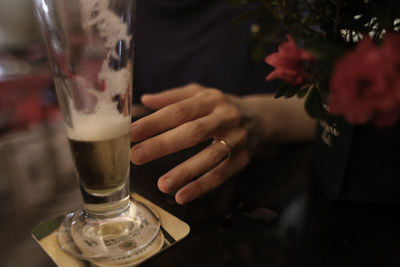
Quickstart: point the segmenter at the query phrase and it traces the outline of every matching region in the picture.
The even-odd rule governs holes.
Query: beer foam
[[[67,136],[71,139],[78,141],[100,141],[112,139],[123,135],[128,133],[130,129],[130,116],[124,117],[119,114],[118,115],[111,113],[100,112],[93,114],[79,114],[77,111],[72,114],[73,128],[67,127]]]

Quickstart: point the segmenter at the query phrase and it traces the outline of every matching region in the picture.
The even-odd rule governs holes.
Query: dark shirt
[[[243,23],[233,23],[234,19],[244,12],[246,8],[230,6],[227,0],[143,0],[137,2],[135,62],[134,69],[134,98],[135,104],[143,93],[153,93],[194,82],[202,84],[208,87],[213,87],[229,93],[242,94],[265,92],[275,87],[264,80],[270,69],[264,62],[255,62],[251,60],[250,21]]]

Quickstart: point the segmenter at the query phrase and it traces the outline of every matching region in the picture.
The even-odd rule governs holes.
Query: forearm
[[[260,125],[262,141],[274,143],[297,142],[311,140],[315,135],[315,120],[309,117],[304,108],[304,99],[299,99],[295,97],[287,99],[283,98],[275,99],[273,95],[251,95],[243,97],[243,104],[248,108],[252,110],[253,115],[255,115],[259,121]]]

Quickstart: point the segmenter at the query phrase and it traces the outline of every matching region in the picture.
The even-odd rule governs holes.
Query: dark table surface
[[[340,203],[328,200],[311,174],[311,165],[312,143],[271,147],[264,147],[247,168],[232,179],[224,186],[199,200],[184,206],[179,206],[174,203],[173,196],[163,196],[155,190],[155,181],[150,177],[158,177],[165,169],[179,161],[180,155],[167,164],[165,159],[147,166],[135,167],[138,179],[136,191],[146,195],[160,206],[176,215],[190,224],[192,232],[185,240],[147,262],[142,266],[159,266],[163,264],[174,266],[321,266],[400,266],[400,239],[398,206],[376,206],[352,203]]]
[[[248,167],[220,188],[191,203],[182,206],[175,203],[173,195],[163,194],[156,189],[157,178],[186,157],[192,155],[195,150],[188,150],[142,166],[132,166],[132,189],[189,224],[192,230],[185,239],[147,261],[141,266],[355,266],[400,266],[400,238],[398,208],[394,206],[375,206],[333,202],[326,198],[312,177],[311,166],[312,143],[278,146],[266,146],[261,148]],[[46,127],[42,126],[25,132],[4,136],[0,138],[0,196],[1,200],[0,223],[1,229],[0,266],[55,266],[30,236],[31,229],[40,222],[79,207],[81,201],[63,130],[57,122]]]

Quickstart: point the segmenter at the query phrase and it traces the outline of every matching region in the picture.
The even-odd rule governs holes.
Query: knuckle
[[[195,88],[199,88],[202,86],[200,84],[195,82],[192,82],[188,84],[187,87]]]
[[[225,155],[221,150],[217,149],[210,149],[208,156],[208,161],[213,162],[220,162],[225,156]]]
[[[231,108],[232,106],[232,113],[231,111],[234,120],[238,122],[239,124],[242,120],[242,115],[237,107],[232,105]]]
[[[187,125],[188,129],[187,130],[193,142],[193,144],[197,144],[205,140],[208,136],[208,134],[206,126],[203,122],[199,121],[196,121],[189,124]]]
[[[217,89],[212,88],[210,89],[209,89],[211,96],[215,98],[216,101],[221,102],[226,102],[226,100],[225,96],[223,92]]]
[[[232,124],[237,125],[239,125],[241,123],[242,119],[241,113],[239,111],[234,105],[228,105],[227,112],[226,112],[229,116],[229,120]]]
[[[202,92],[207,99],[209,99],[213,100],[213,101],[218,103],[222,103],[226,102],[226,99],[224,94],[220,90],[213,88],[208,88]]]
[[[179,123],[181,123],[186,122],[187,118],[188,118],[189,114],[188,110],[182,105],[180,104],[176,104],[172,109],[170,114],[173,114],[173,118]]]
[[[198,83],[194,82],[190,83],[185,87],[188,89],[191,91],[192,91],[196,94],[198,94],[198,93],[203,91],[205,87]]]
[[[165,154],[166,153],[166,149],[164,143],[160,140],[156,138],[154,138],[149,144],[149,146],[147,146],[147,149],[144,149],[144,154],[151,158],[159,157]],[[146,148],[145,146],[144,148]]]

